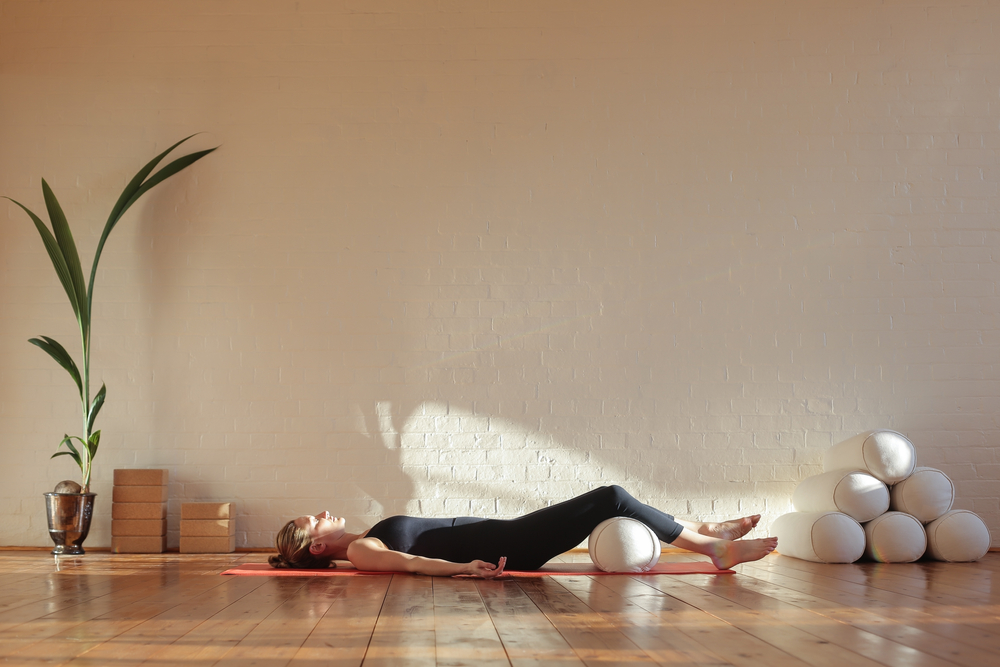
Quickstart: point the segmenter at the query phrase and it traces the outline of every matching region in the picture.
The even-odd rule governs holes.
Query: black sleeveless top
[[[465,539],[457,527],[485,521],[485,519],[470,517],[446,518],[419,518],[404,516],[393,516],[379,522],[366,533],[364,537],[373,537],[382,541],[388,549],[413,555],[450,560],[461,557],[466,545],[462,544]]]

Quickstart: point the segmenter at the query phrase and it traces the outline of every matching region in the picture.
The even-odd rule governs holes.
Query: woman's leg
[[[676,519],[683,527],[696,533],[721,539],[735,540],[741,538],[753,529],[759,522],[761,515],[757,514],[747,517],[720,522],[694,522]]]
[[[772,537],[750,540],[736,540],[722,539],[701,534],[685,528],[682,533],[674,540],[673,545],[698,553],[709,556],[715,566],[721,569],[728,569],[737,564],[760,559],[775,549],[777,544],[777,537]]]
[[[512,520],[487,520],[454,528],[453,538],[461,543],[454,546],[463,552],[462,560],[479,559],[496,562],[500,556],[508,556],[508,570],[535,570],[552,558],[573,548],[586,539],[597,525],[607,519],[617,517],[633,518],[649,526],[661,541],[709,556],[718,567],[727,568],[740,562],[759,559],[774,549],[776,538],[735,542],[728,538],[715,537],[711,533],[744,534],[755,525],[759,517],[751,517],[722,524],[707,524],[674,520],[672,516],[638,501],[619,486],[607,486],[596,489],[577,497]]]
[[[552,558],[575,547],[587,538],[598,524],[609,518],[626,517],[637,519],[651,528],[658,538],[666,542],[673,542],[685,529],[672,516],[638,501],[619,486],[607,486],[596,489],[577,497],[512,520],[489,520],[460,527],[463,534],[461,539],[478,553],[475,558],[486,560],[504,555],[508,557],[508,568],[515,570],[536,569]]]

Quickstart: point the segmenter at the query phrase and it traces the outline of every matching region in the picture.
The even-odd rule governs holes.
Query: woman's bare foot
[[[777,537],[769,537],[760,539],[748,540],[721,540],[714,545],[713,553],[708,554],[716,567],[720,569],[728,569],[739,563],[753,561],[762,558],[775,549],[777,545]]]
[[[697,532],[701,534],[725,540],[736,540],[742,537],[751,531],[759,522],[761,515],[756,515],[730,520],[719,523],[702,523]]]

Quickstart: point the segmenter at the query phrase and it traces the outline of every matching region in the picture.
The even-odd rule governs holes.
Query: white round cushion
[[[927,540],[923,525],[915,517],[902,512],[890,511],[868,522],[864,526],[866,541],[865,555],[874,560],[887,563],[903,563],[912,562],[920,558],[926,550]]]
[[[637,520],[625,517],[616,517],[601,522],[592,532],[588,541],[588,548],[592,562],[601,570],[607,572],[646,572],[657,563],[661,553],[661,542],[649,527]]]
[[[893,486],[891,490],[891,509],[909,513],[923,523],[927,523],[940,517],[951,509],[955,498],[955,488],[951,479],[940,470],[927,467],[917,467],[911,476]]]
[[[824,471],[843,469],[859,469],[864,470],[889,485],[899,482],[910,476],[915,466],[915,454],[913,446],[904,435],[889,430],[876,430],[861,434],[838,444],[827,450],[824,455]]]
[[[793,493],[792,502],[797,512],[839,511],[862,523],[872,520],[889,509],[889,491],[884,483],[866,472],[858,470],[838,470],[824,473],[807,478],[797,485]]]
[[[936,560],[955,562],[962,562],[979,560],[987,553],[991,545],[991,537],[987,526],[979,516],[967,510],[952,510],[925,526],[928,544],[927,551],[928,556]]]
[[[779,539],[777,549],[780,554],[814,562],[831,563],[852,563],[863,555],[865,547],[865,531],[858,522],[846,514],[839,512],[794,512],[777,517],[771,527],[770,532]]]

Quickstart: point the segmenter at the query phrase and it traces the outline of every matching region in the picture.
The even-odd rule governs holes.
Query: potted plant
[[[167,154],[192,137],[188,136],[175,144],[146,164],[129,182],[111,211],[97,246],[90,271],[89,282],[85,282],[78,252],[68,223],[59,203],[46,181],[42,179],[42,191],[52,230],[47,227],[39,217],[21,203],[7,198],[26,212],[37,228],[60,281],[67,294],[78,325],[82,347],[81,363],[79,367],[64,347],[46,335],[28,341],[41,348],[69,373],[78,390],[82,409],[82,436],[64,435],[52,457],[71,456],[81,469],[82,483],[61,482],[54,492],[45,494],[50,535],[55,543],[54,554],[84,554],[82,544],[88,534],[95,495],[90,492],[92,465],[100,444],[101,430],[94,430],[95,420],[105,401],[107,388],[103,383],[99,391],[91,398],[90,379],[91,320],[94,284],[99,260],[108,237],[125,212],[145,193],[167,178],[177,173],[212,152],[215,148],[194,152],[175,159],[154,173],[155,169]]]

